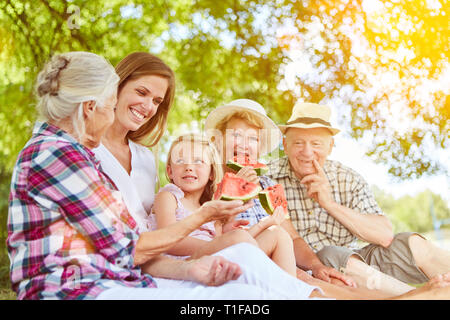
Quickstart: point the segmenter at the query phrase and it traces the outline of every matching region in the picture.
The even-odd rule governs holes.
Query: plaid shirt
[[[308,197],[306,186],[302,185],[291,169],[287,156],[282,158],[273,160],[268,164],[269,168],[269,172],[268,176],[284,186],[288,203],[288,208],[291,220],[298,233],[311,247],[316,252],[320,250],[325,246],[331,245],[356,248],[356,238],[349,230],[333,217],[317,203]],[[358,173],[336,161],[327,160],[323,168],[331,186],[332,191],[332,195],[337,203],[357,211],[363,214],[369,214],[384,215],[376,202],[368,184],[365,181]]]
[[[105,289],[119,285],[131,287],[155,287],[151,276],[142,274],[140,268],[133,265],[134,250],[138,237],[136,223],[128,213],[114,184],[100,169],[94,154],[65,132],[54,126],[46,123],[36,123],[32,137],[20,153],[12,175],[11,190],[9,199],[8,232],[7,244],[11,266],[10,272],[12,287],[17,293],[19,299],[93,299]]]
[[[253,198],[254,205],[246,211],[237,215],[235,220],[240,220],[244,219],[249,221],[248,228],[258,223],[260,220],[268,215],[264,208],[262,206],[258,198]],[[260,184],[263,189],[276,184],[276,183],[266,176],[260,176]]]

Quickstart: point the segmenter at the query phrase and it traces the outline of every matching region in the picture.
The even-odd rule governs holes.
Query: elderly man
[[[328,159],[334,145],[333,136],[340,131],[332,127],[329,121],[331,113],[330,107],[316,104],[299,102],[294,107],[290,118],[286,125],[278,126],[284,135],[283,144],[286,156],[270,162],[268,176],[285,187],[290,217],[298,233],[311,247],[325,265],[333,267],[352,277],[361,286],[394,294],[400,294],[413,289],[408,283],[423,283],[435,275],[450,271],[450,253],[435,246],[420,235],[413,232],[393,234],[392,225],[377,204],[368,185],[360,174],[336,161]],[[355,243],[358,238],[370,244],[358,250]]]

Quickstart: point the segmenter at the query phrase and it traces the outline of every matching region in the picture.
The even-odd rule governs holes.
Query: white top
[[[113,181],[121,193],[129,212],[136,221],[140,232],[149,231],[147,220],[154,202],[157,179],[155,160],[153,153],[147,148],[134,142],[129,139],[129,145],[131,152],[131,171],[129,176],[125,169],[107,148],[101,144],[92,150],[101,164],[103,170]]]

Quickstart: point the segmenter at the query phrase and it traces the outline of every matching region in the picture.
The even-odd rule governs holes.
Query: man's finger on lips
[[[325,176],[325,173],[323,169],[320,165],[318,161],[314,159],[313,160],[313,164],[315,167],[319,175],[324,176]]]

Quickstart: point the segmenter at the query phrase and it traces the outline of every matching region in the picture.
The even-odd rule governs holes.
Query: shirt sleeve
[[[349,207],[363,214],[368,214],[385,215],[381,209],[377,203],[368,183],[361,176],[354,171],[352,177],[351,190],[350,194],[351,194]]]
[[[71,144],[65,144],[59,145],[55,144],[41,151],[32,161],[29,174],[30,187],[28,192],[37,203],[53,212],[57,211],[61,214],[67,223],[80,233],[103,255],[111,262],[116,262],[120,260],[120,264],[133,264],[132,258],[134,253],[134,242],[137,235],[133,236],[133,232],[122,221],[128,215],[125,206],[116,191],[107,187],[102,179],[94,164]]]

